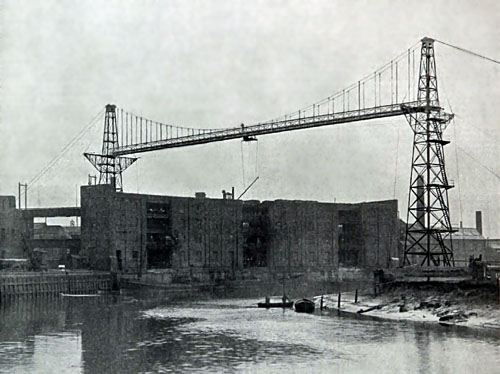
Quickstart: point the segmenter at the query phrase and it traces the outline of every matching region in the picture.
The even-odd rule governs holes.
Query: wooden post
[[[500,273],[497,273],[497,283],[498,297],[498,301],[500,304]]]
[[[341,294],[339,291],[338,298],[338,309],[342,308],[341,307]]]
[[[67,288],[67,291],[65,291],[69,294],[71,294],[71,282],[68,272],[66,271]]]
[[[355,292],[355,298],[354,303],[358,303],[358,289],[356,289]]]
[[[323,295],[321,296],[320,305],[320,309],[322,312],[323,308]]]

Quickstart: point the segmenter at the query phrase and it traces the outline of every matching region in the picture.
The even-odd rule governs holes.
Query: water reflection
[[[415,332],[415,341],[417,350],[418,370],[419,373],[431,373],[430,366],[430,350],[432,349],[430,336],[431,334],[429,330],[420,330]]]
[[[48,300],[32,299],[34,300],[22,300],[16,303],[8,302],[0,304],[0,371],[13,372],[35,372],[39,373],[64,372],[71,373],[80,372],[82,347],[80,330],[72,326],[70,309],[63,309],[60,299]],[[58,352],[58,360],[47,360],[54,352]]]
[[[129,296],[105,296],[97,298],[80,299],[24,300],[0,304],[0,372],[129,373],[183,371],[212,372],[257,371],[330,372],[335,370],[349,372],[403,372],[407,373],[450,372],[455,373],[477,371],[477,361],[481,362],[481,372],[497,372],[500,350],[500,337],[496,334],[473,333],[437,327],[433,329],[416,325],[341,317],[334,315],[311,315],[297,314],[290,310],[266,310],[248,307],[256,300],[227,300],[172,304],[166,305],[162,299],[145,299]]]

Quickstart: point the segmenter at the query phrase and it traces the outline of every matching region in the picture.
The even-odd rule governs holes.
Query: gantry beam
[[[405,115],[404,114],[421,112],[425,110],[420,102],[416,101],[354,110],[339,113],[318,115],[299,118],[293,118],[282,120],[266,122],[250,126],[244,126],[203,133],[129,145],[116,147],[112,152],[112,156],[119,156],[178,147],[182,147],[241,138],[310,128],[328,126],[339,124]],[[434,108],[438,111],[442,108]]]
[[[35,208],[23,209],[21,212],[23,219],[43,218],[54,217],[70,217],[81,216],[81,211],[79,207],[59,207],[57,208]]]

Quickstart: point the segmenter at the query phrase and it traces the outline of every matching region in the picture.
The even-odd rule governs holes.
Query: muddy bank
[[[381,295],[376,296],[360,293],[356,304],[354,292],[341,293],[340,309],[338,303],[338,294],[323,295],[323,304],[326,310],[333,310],[384,319],[403,321],[410,321],[444,325],[496,330],[500,332],[500,305],[497,292],[494,288],[486,287],[463,289],[456,287],[449,292],[434,286],[428,286],[424,285],[398,286],[386,291]],[[318,310],[321,302],[321,296],[314,297]]]

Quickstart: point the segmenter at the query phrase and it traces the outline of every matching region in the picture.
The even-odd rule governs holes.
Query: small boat
[[[291,308],[293,305],[293,301],[289,301],[287,302],[260,302],[256,305],[260,308]]]
[[[266,295],[265,302],[260,302],[256,305],[260,308],[291,308],[293,305],[293,301],[289,300],[287,296],[285,295],[284,295],[281,302],[271,302],[269,297],[267,296]]]
[[[63,297],[95,297],[102,296],[99,294],[71,294],[61,293],[59,294]]]
[[[301,313],[313,313],[315,309],[315,305],[314,301],[307,299],[303,298],[303,299],[296,300],[293,305],[294,308],[296,312]]]

